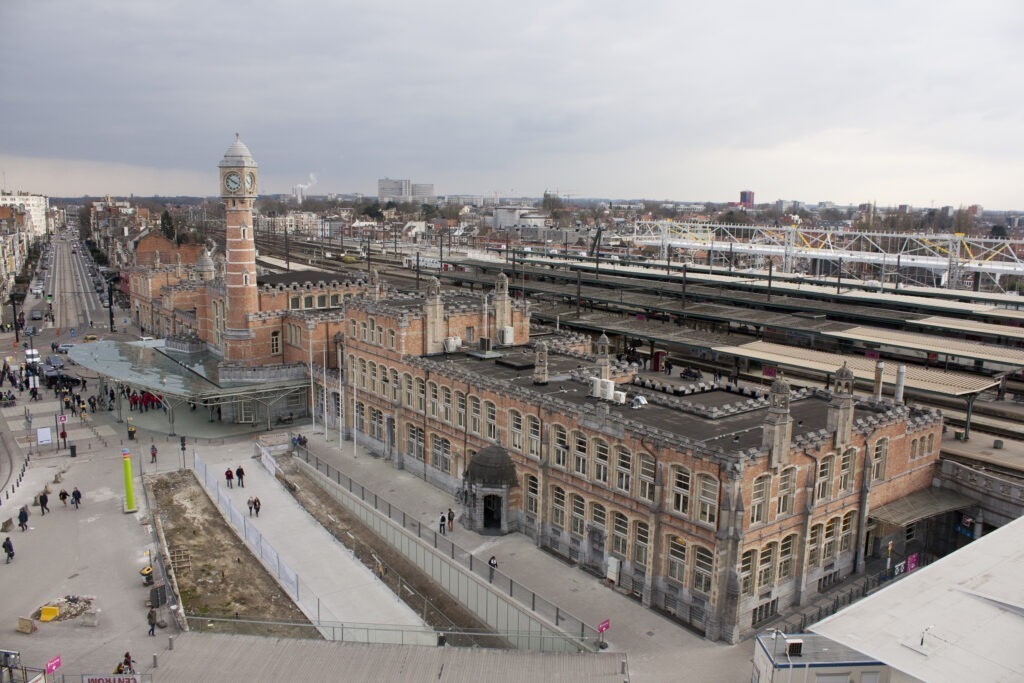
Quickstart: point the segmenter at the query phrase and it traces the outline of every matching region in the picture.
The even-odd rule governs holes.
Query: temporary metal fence
[[[509,597],[528,612],[536,615],[551,624],[572,641],[572,645],[563,642],[561,649],[596,650],[601,639],[597,629],[503,573],[489,566],[487,559],[477,557],[435,530],[434,525],[424,527],[419,520],[317,457],[301,446],[297,446],[294,452],[297,457],[324,478],[399,526],[417,539],[420,544],[428,546],[463,569],[492,585],[497,592]],[[400,550],[430,572],[454,595],[469,608],[490,609],[492,606],[473,604],[476,600],[468,584],[448,575],[443,567],[425,567],[421,561],[429,560],[403,544],[400,539],[389,539]],[[362,520],[387,539],[386,530],[377,527],[371,519]],[[534,650],[537,643],[519,642],[519,646]],[[493,605],[494,611],[504,616],[507,610],[499,605]],[[487,622],[501,630],[500,625]]]

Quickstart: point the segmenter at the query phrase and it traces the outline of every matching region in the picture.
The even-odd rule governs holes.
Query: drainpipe
[[[896,404],[904,404],[904,393],[906,373],[906,368],[905,364],[900,364],[897,369],[896,384],[894,398]]]

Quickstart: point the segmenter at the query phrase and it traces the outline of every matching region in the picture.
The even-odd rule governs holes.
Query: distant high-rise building
[[[754,191],[746,190],[740,192],[740,204],[747,208],[752,208],[754,204],[755,199],[755,195]]]
[[[413,183],[411,186],[411,196],[413,201],[417,203],[432,203],[436,198],[434,192],[434,185],[431,183]]]
[[[26,225],[28,233],[34,236],[40,236],[46,233],[48,229],[47,216],[49,210],[48,197],[19,191],[18,192],[0,191],[0,206],[9,206],[25,210],[28,220]]]
[[[385,178],[378,180],[378,200],[382,203],[393,201],[397,203],[408,201],[412,198],[411,185],[411,181],[407,179],[393,179]]]

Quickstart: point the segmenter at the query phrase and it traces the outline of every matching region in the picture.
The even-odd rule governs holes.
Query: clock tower
[[[224,317],[223,356],[225,361],[245,364],[253,360],[252,343],[255,336],[249,325],[248,316],[258,312],[258,295],[256,283],[255,250],[253,230],[253,210],[257,190],[258,166],[247,147],[236,133],[236,139],[226,152],[219,165],[220,192],[225,204],[226,216],[225,283],[227,294],[227,304]]]

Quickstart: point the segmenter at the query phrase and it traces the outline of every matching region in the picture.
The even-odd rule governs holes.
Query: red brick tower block
[[[257,192],[258,166],[248,149],[236,135],[236,141],[229,147],[219,165],[221,193],[226,205],[226,248],[225,281],[227,292],[227,305],[224,338],[224,358],[226,362],[248,364],[253,360],[252,344],[255,335],[251,329],[248,317],[258,311],[258,295],[256,283],[255,250],[253,231],[253,208]]]

